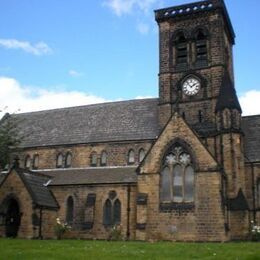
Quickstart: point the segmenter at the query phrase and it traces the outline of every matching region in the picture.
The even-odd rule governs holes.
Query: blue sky
[[[184,0],[51,0],[0,0],[0,7],[0,93],[2,97],[0,109],[8,107],[5,111],[22,109],[21,111],[35,110],[56,107],[125,99],[132,99],[138,97],[156,97],[158,93],[158,38],[157,25],[154,20],[154,9],[192,2]],[[259,60],[260,24],[259,20],[260,0],[245,1],[231,0],[225,0],[237,36],[234,50],[236,87],[243,107],[252,106],[245,114],[260,113],[260,108],[256,97],[260,98],[259,67]]]

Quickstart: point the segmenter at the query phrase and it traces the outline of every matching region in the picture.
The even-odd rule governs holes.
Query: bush
[[[114,241],[119,241],[123,240],[122,230],[122,226],[118,224],[115,225],[111,228],[109,236],[109,240]]]
[[[251,232],[252,240],[255,241],[260,241],[260,226],[255,224],[252,220],[251,222]]]
[[[56,224],[54,228],[55,234],[58,240],[60,240],[65,233],[72,228],[66,223],[65,222],[61,222],[59,218],[56,219]]]

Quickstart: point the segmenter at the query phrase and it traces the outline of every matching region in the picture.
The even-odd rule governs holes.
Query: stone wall
[[[65,146],[67,145],[56,147],[41,147],[24,149],[23,151],[18,154],[21,159],[21,166],[24,167],[25,159],[29,154],[32,161],[34,155],[37,154],[39,155],[39,169],[49,169],[56,168],[56,162],[57,156],[60,152],[65,156],[68,151],[72,154],[72,163],[71,167],[76,168],[83,168],[91,166],[91,155],[93,152],[97,153],[98,158],[98,162],[97,166],[100,166],[100,159],[102,151],[107,151],[107,166],[124,166],[128,165],[128,153],[130,149],[133,149],[135,153],[135,162],[136,166],[139,163],[138,158],[139,151],[142,147],[147,153],[151,145],[152,141],[140,142],[116,143],[90,144],[83,145]]]
[[[116,185],[110,184],[112,185],[74,186],[53,186],[51,189],[55,196],[60,206],[60,210],[58,211],[57,215],[61,220],[66,222],[66,208],[67,210],[66,202],[69,196],[73,196],[74,206],[74,220],[71,225],[73,229],[65,236],[67,237],[91,239],[108,239],[111,232],[111,227],[105,227],[103,223],[103,209],[105,202],[109,197],[109,193],[112,191],[116,191],[116,197],[121,201],[121,215],[122,235],[124,238],[135,239],[136,207],[136,186]],[[86,216],[87,212],[86,202],[87,200],[88,194],[95,194],[96,198],[94,208],[93,228],[84,229],[82,225],[88,216]],[[127,233],[128,211],[128,193],[130,202],[129,207],[129,238]]]

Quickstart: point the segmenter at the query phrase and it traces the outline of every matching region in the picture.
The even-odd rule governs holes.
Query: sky
[[[159,70],[158,47],[158,30],[153,10],[166,7],[193,2],[189,0],[46,0],[0,0],[0,118],[5,112],[15,113],[112,101],[151,97],[158,97],[158,74]],[[260,23],[259,16],[260,0],[225,0],[236,34],[236,44],[234,48],[235,79],[237,92],[243,109],[243,115],[260,114],[260,84],[259,80],[260,70],[259,61]]]

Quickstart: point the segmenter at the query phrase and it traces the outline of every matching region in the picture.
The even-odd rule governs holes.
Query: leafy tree
[[[16,118],[7,113],[0,121],[0,169],[5,169],[7,165],[10,165],[10,159],[12,151],[18,146],[21,141],[21,139],[18,135],[17,130],[17,125],[18,123]]]

